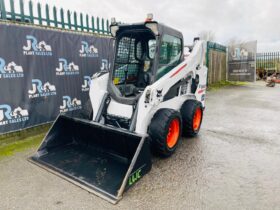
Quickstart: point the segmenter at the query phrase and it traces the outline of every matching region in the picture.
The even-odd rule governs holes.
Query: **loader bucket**
[[[106,126],[86,120],[60,115],[57,119],[44,139],[35,155],[29,158],[32,162],[61,177],[113,203],[117,202],[121,199],[123,192],[131,186],[151,169],[151,157],[149,143],[147,138],[124,130]]]

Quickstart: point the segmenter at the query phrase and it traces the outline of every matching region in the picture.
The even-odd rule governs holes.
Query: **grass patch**
[[[207,90],[210,91],[217,90],[224,87],[231,86],[243,86],[249,84],[246,82],[240,82],[236,81],[238,82],[226,81],[222,81],[208,85]]]
[[[50,126],[49,123],[48,125],[38,126],[34,128],[32,128],[26,129],[22,131],[18,131],[13,133],[1,135],[0,138],[0,160],[4,158],[12,155],[16,153],[17,152],[23,151],[27,149],[37,147],[41,142]]]

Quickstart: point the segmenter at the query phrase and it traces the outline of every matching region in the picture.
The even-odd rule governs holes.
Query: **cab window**
[[[179,64],[182,52],[182,43],[181,39],[177,38],[177,37],[165,34],[163,36],[160,48],[159,68],[158,69],[156,76],[156,79],[158,79],[170,71]]]

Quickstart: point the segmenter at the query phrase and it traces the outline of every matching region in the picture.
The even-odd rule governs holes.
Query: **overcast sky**
[[[222,44],[227,44],[229,40],[233,39],[243,41],[258,40],[258,51],[280,51],[280,0],[186,0],[97,0],[35,0],[44,3],[48,3],[53,6],[54,5],[75,11],[106,18],[116,17],[117,21],[130,23],[144,21],[147,13],[154,13],[154,19],[182,31],[184,35],[186,44],[191,43],[193,38],[198,35],[201,31],[213,31],[215,34],[216,41]]]

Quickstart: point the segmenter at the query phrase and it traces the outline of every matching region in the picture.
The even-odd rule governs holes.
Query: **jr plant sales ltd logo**
[[[78,75],[79,73],[79,66],[74,64],[74,62],[70,62],[68,65],[68,61],[64,58],[59,58],[59,66],[60,67],[56,68],[56,75],[60,76],[67,75]]]
[[[82,41],[81,44],[81,50],[80,48],[79,53],[80,57],[98,57],[98,49],[93,45],[89,45],[88,42],[84,41]]]
[[[37,39],[35,37],[31,35],[27,35],[26,38],[27,43],[24,47],[23,45],[23,54],[25,55],[29,55],[46,56],[52,56],[52,49],[50,45],[46,44],[46,42],[45,41],[41,41],[38,43]]]
[[[82,91],[84,92],[89,91],[90,88],[91,78],[90,76],[84,76],[84,83],[82,85]]]
[[[0,126],[7,125],[7,124],[11,124],[23,122],[28,120],[29,118],[28,110],[25,110],[20,107],[18,107],[13,110],[10,105],[6,104],[0,104]]]
[[[247,50],[243,48],[235,48],[231,53],[232,59],[235,60],[245,60],[247,59],[249,54]]]
[[[6,63],[4,59],[0,57],[0,79],[3,78],[17,78],[24,77],[23,70],[22,66],[17,65],[16,63],[12,61],[6,65]]]
[[[103,71],[109,71],[111,65],[108,61],[107,59],[102,59],[101,62],[101,66],[100,70]]]
[[[45,97],[49,96],[56,95],[56,87],[48,82],[47,82],[43,84],[41,80],[37,79],[32,79],[32,89],[28,91],[29,97],[30,98]]]
[[[76,99],[78,98],[74,98],[73,101],[70,96],[64,96],[62,97],[63,103],[61,107],[60,105],[60,112],[63,113],[65,112],[78,110],[82,108],[82,105],[81,100]]]

